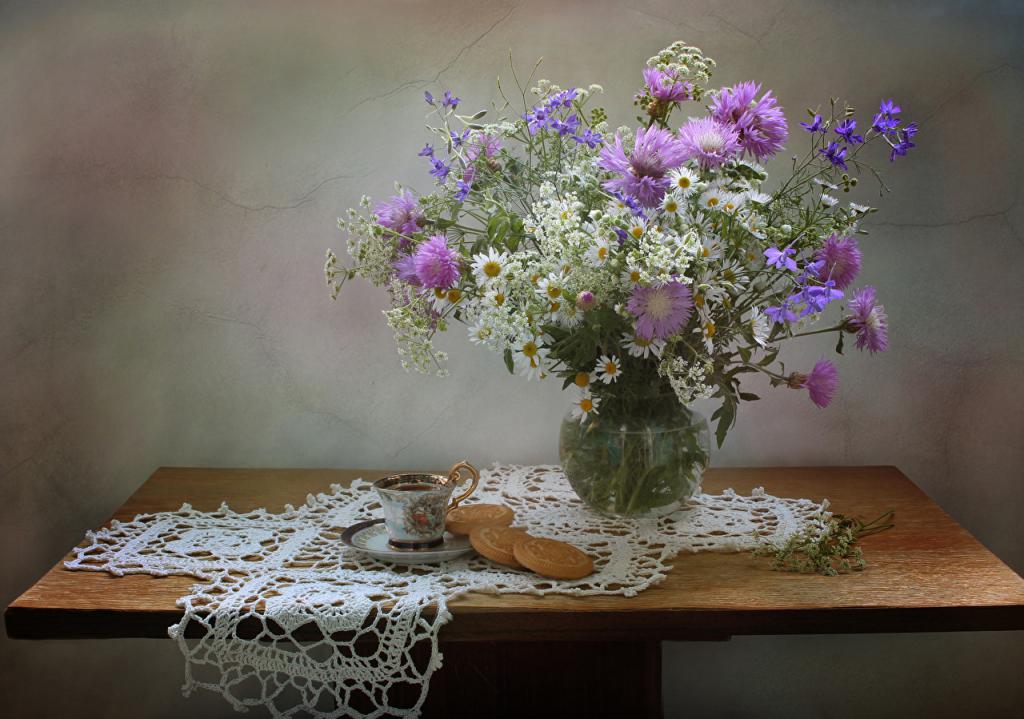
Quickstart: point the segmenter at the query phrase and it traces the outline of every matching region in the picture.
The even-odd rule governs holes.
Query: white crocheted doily
[[[528,572],[503,568],[474,555],[432,566],[404,567],[382,564],[340,543],[341,529],[374,516],[378,508],[370,483],[358,479],[348,489],[335,485],[330,493],[307,497],[306,505],[277,514],[261,510],[238,514],[223,506],[216,512],[198,512],[186,504],[179,511],[145,514],[91,533],[66,566],[70,569],[157,575],[186,574],[204,580],[178,601],[184,618],[168,629],[186,658],[186,695],[197,687],[218,691],[238,710],[264,705],[273,717],[372,717],[419,714],[432,673],[442,665],[437,632],[452,618],[446,603],[465,592],[632,596],[663,579],[672,558],[680,552],[751,550],[759,540],[780,544],[793,533],[825,525],[828,503],[771,497],[759,489],[747,498],[728,490],[719,495],[698,494],[674,514],[651,520],[618,520],[594,514],[576,497],[558,467],[497,466],[483,472],[474,501],[504,503],[515,509],[516,523],[535,535],[561,539],[580,547],[595,559],[595,573],[577,581],[552,581]]]

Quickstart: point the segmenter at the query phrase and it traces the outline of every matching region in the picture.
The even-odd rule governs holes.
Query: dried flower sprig
[[[790,536],[784,544],[779,546],[766,542],[753,551],[753,556],[772,558],[771,568],[778,571],[821,574],[829,576],[863,570],[866,566],[861,547],[857,544],[862,538],[893,528],[895,511],[891,509],[871,522],[839,514],[831,514],[823,528],[813,527]]]

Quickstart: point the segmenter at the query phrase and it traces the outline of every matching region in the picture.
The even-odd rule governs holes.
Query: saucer
[[[360,522],[349,527],[341,534],[341,540],[348,546],[363,552],[380,561],[409,565],[413,564],[436,563],[456,558],[474,551],[467,536],[459,536],[446,532],[440,545],[426,549],[399,549],[391,546],[388,542],[388,534],[382,518]]]

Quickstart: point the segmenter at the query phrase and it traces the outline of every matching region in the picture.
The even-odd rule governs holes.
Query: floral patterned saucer
[[[389,537],[382,518],[357,523],[347,528],[341,536],[342,541],[348,546],[369,555],[377,560],[399,564],[413,564],[436,563],[453,559],[474,551],[467,537],[445,533],[441,544],[434,547],[423,549],[401,549],[391,546],[388,541]]]

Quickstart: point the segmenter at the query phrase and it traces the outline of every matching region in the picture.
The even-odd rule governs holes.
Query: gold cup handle
[[[467,461],[463,460],[452,466],[447,475],[448,481],[457,485],[461,480],[461,474],[464,469],[469,472],[471,479],[470,485],[468,489],[452,499],[447,511],[454,509],[474,492],[478,485],[480,475],[477,469]]]

